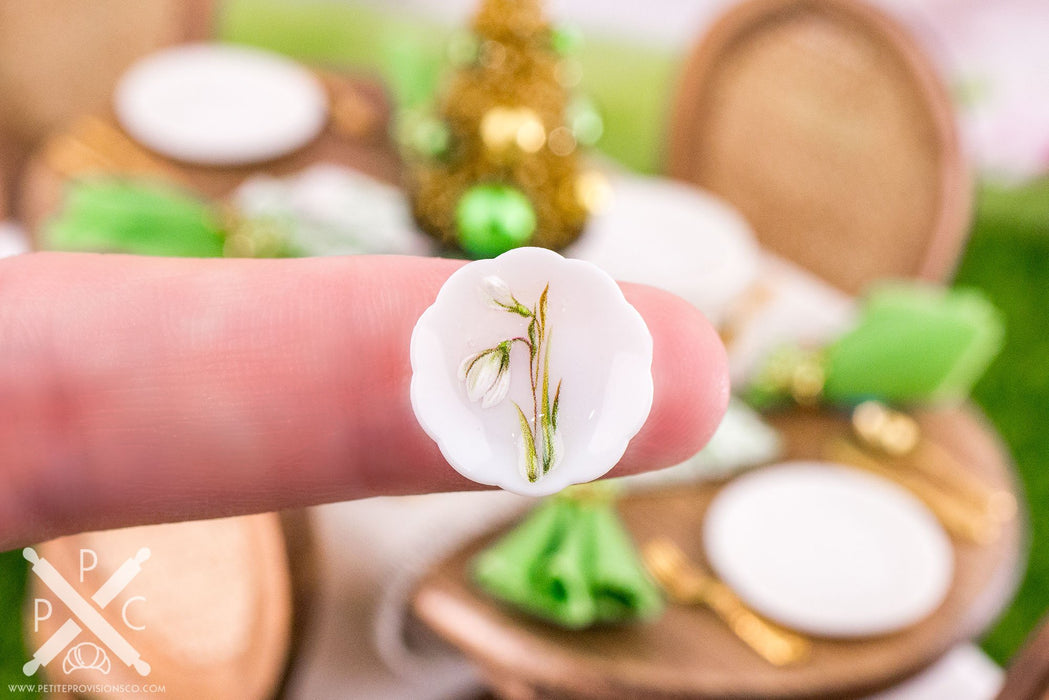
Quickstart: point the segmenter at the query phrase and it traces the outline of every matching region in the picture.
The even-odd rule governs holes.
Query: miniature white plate
[[[310,72],[293,61],[262,50],[216,44],[191,44],[160,51],[137,62],[121,78],[114,96],[114,109],[121,124],[131,136],[155,151],[182,161],[210,165],[233,165],[259,162],[282,156],[305,145],[319,134],[327,119],[328,102],[324,88]]]
[[[457,270],[442,287],[434,304],[422,313],[411,340],[411,402],[422,428],[433,438],[452,467],[471,480],[526,495],[541,496],[602,476],[620,460],[630,439],[641,429],[650,411],[653,395],[651,335],[639,313],[627,302],[615,281],[596,266],[540,248],[516,248],[494,259],[474,261]],[[548,289],[543,314],[543,289]]]
[[[900,486],[879,477],[850,468],[818,462],[790,462],[746,474],[724,488],[710,505],[704,525],[704,541],[709,562],[719,577],[756,611],[792,629],[828,637],[860,637],[895,632],[924,618],[941,604],[950,587],[953,574],[953,548],[939,523],[922,503]]]
[[[0,258],[13,256],[28,252],[30,251],[30,246],[24,232],[20,227],[13,223],[8,221],[0,221]]]
[[[366,254],[431,256],[435,254],[434,239],[420,231],[413,221],[409,204],[402,189],[377,180],[363,173],[335,163],[318,163],[290,176],[279,177],[261,173],[244,180],[230,198],[239,211],[247,217],[279,222],[290,246],[302,256],[325,256]]]
[[[590,219],[585,234],[563,252],[568,257],[582,259],[596,264],[618,280],[650,284],[681,296],[697,307],[716,325],[724,321],[730,307],[758,277],[759,248],[749,225],[729,204],[696,187],[666,179],[620,175],[611,179],[611,204]]]

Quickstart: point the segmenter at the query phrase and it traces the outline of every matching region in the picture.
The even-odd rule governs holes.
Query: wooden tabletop
[[[646,698],[770,698],[849,697],[887,687],[931,664],[953,646],[982,632],[1012,596],[1019,573],[1023,520],[1014,518],[992,543],[982,546],[954,542],[956,565],[955,580],[943,604],[925,620],[899,633],[855,641],[815,640],[810,660],[794,667],[774,668],[742,644],[713,614],[703,608],[670,606],[660,620],[645,626],[606,627],[577,632],[559,629],[508,609],[480,592],[467,577],[469,559],[503,533],[497,531],[472,543],[436,567],[419,585],[414,601],[415,613],[441,636],[479,664],[498,693],[507,697]],[[638,545],[656,536],[669,536],[698,562],[705,562],[700,537],[705,509],[720,485],[708,484],[661,493],[630,496],[622,500],[619,510]],[[943,447],[988,486],[1016,491],[1010,465],[992,431],[973,409],[925,413],[918,418],[926,436]],[[847,418],[833,413],[797,411],[774,416],[773,423],[782,431],[790,458],[817,458],[829,438],[849,432]]]

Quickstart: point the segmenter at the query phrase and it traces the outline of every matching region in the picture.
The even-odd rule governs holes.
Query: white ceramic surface
[[[656,490],[678,485],[725,479],[734,474],[750,468],[770,463],[782,455],[782,441],[777,431],[765,422],[759,414],[738,398],[731,396],[725,415],[711,439],[699,452],[684,462],[667,468],[619,478],[619,482],[623,487],[632,491]]]
[[[723,489],[711,504],[704,526],[704,545],[712,568],[751,608],[773,620],[799,631],[830,637],[859,637],[893,632],[919,621],[938,607],[950,587],[953,574],[953,548],[939,523],[922,503],[895,483],[851,468],[819,462],[789,462],[742,476]]]
[[[114,95],[114,109],[121,124],[131,136],[155,151],[182,161],[210,165],[237,165],[264,161],[295,151],[317,136],[326,122],[328,106],[325,89],[309,71],[289,59],[261,50],[217,44],[190,44],[164,50],[138,61],[121,78]]]
[[[318,163],[286,178],[260,174],[247,178],[234,193],[232,199],[241,213],[249,218],[275,222],[286,236],[291,247],[303,256],[322,256],[368,254],[391,254],[429,256],[435,255],[434,239],[419,231],[412,218],[409,204],[400,188],[384,183],[356,170],[333,163]]]
[[[732,336],[726,344],[729,360],[732,385],[738,387],[747,385],[764,365],[770,353],[783,346],[820,347],[827,345],[854,325],[856,316],[855,299],[809,271],[784,258],[762,250],[759,256],[758,280],[741,302],[740,316],[734,319]]]
[[[27,238],[23,230],[17,225],[12,222],[6,221],[0,221],[0,258],[8,257],[25,253],[30,251],[30,246]]]
[[[520,247],[491,260],[474,261],[457,270],[442,287],[434,304],[423,313],[412,334],[412,405],[423,429],[433,438],[452,467],[471,480],[526,495],[541,496],[602,476],[619,461],[630,439],[642,428],[650,410],[653,396],[651,335],[639,313],[627,302],[615,281],[590,263],[565,259],[550,250]],[[548,406],[557,406],[556,429],[549,431],[550,441],[543,441],[542,421],[536,430],[536,415],[552,415],[543,409],[541,377],[532,390],[532,368],[548,377]],[[549,285],[545,330],[535,332],[539,354],[533,362],[528,344],[531,309],[537,309],[545,286]],[[548,452],[539,443],[551,444],[552,467],[528,479],[528,437],[535,432],[539,460]],[[507,310],[520,302],[519,313]],[[503,308],[492,302],[493,297],[502,300]]]
[[[649,284],[679,295],[698,307],[715,325],[723,322],[733,302],[757,279],[759,248],[749,225],[731,206],[711,194],[689,185],[666,179],[618,175],[611,180],[611,204],[590,220],[583,235],[564,252],[566,256],[593,262],[618,280]]]

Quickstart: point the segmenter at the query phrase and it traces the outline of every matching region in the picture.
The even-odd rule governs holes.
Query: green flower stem
[[[529,480],[534,482],[538,476],[533,477],[531,471],[533,463],[538,467],[540,462],[539,445],[542,445],[542,474],[547,474],[553,462],[553,428],[551,417],[549,390],[549,339],[546,327],[546,314],[549,285],[547,285],[540,296],[538,303],[527,315],[530,319],[528,330],[528,339],[519,338],[529,349],[529,360],[530,382],[533,401],[533,418],[529,425],[526,447],[530,452],[528,456]],[[524,414],[518,406],[519,413]],[[517,299],[512,299],[518,305]]]
[[[532,396],[532,418],[529,419],[518,403],[513,403],[518,412],[525,452],[525,472],[531,483],[550,471],[556,463],[556,429],[561,383],[559,379],[551,406],[549,366],[550,338],[546,325],[549,284],[543,290],[535,306],[529,310],[512,294],[502,280],[494,277],[485,281],[495,307],[528,319],[527,335],[510,338],[480,353],[471,360],[465,371],[468,375],[478,361],[493,353],[500,353],[499,380],[509,371],[511,347],[518,341],[528,348],[530,385]],[[504,393],[506,387],[499,387]]]
[[[547,473],[551,465],[553,448],[553,435],[550,417],[549,372],[549,351],[550,341],[547,337],[543,355],[544,360],[543,369],[541,401],[542,405],[542,412],[539,416],[539,421],[542,429],[543,449],[543,474]]]

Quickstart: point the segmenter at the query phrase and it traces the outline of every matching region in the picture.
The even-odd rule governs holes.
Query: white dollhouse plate
[[[754,235],[745,220],[726,202],[696,187],[667,179],[618,175],[613,178],[610,204],[590,220],[585,233],[565,251],[565,256],[593,262],[618,280],[654,285],[681,296],[697,307],[717,326],[724,320],[732,304],[755,280],[758,273],[759,251]]]
[[[846,467],[818,462],[789,462],[744,475],[724,488],[711,504],[704,523],[704,540],[707,556],[717,575],[757,612],[790,628],[820,636],[849,638],[891,633],[921,620],[941,604],[950,586],[953,574],[953,551],[947,535],[929,510],[905,489],[877,476]]]
[[[653,400],[652,338],[640,314],[627,302],[615,281],[593,264],[564,258],[544,248],[518,248],[493,259],[472,262],[457,270],[443,285],[434,304],[423,313],[414,330],[411,343],[411,401],[418,420],[452,466],[469,479],[525,495],[540,496],[601,477],[619,461],[630,439],[643,427]]]
[[[191,44],[164,50],[140,60],[123,75],[114,95],[114,109],[121,124],[132,137],[153,150],[177,160],[206,165],[225,166],[261,162],[287,154],[305,145],[319,134],[327,120],[327,98],[322,84],[307,70],[289,59],[261,50],[217,44]]]

